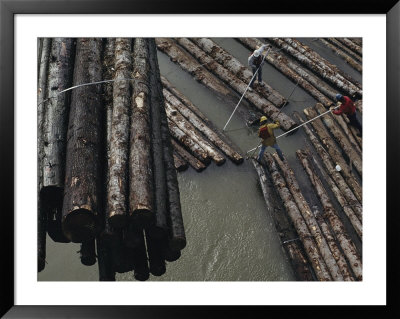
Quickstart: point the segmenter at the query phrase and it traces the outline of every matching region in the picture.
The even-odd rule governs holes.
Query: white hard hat
[[[253,53],[255,57],[258,57],[260,54],[260,52],[256,50],[255,49],[254,53]]]
[[[337,164],[335,168],[339,173],[341,170],[341,168],[339,164]]]

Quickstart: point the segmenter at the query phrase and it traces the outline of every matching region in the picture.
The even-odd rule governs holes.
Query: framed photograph
[[[345,317],[371,313],[385,317],[399,315],[395,293],[398,280],[393,272],[398,240],[393,233],[397,224],[394,186],[397,180],[399,103],[400,5],[396,0],[378,3],[373,1],[335,1],[307,2],[285,1],[281,3],[231,4],[207,1],[193,4],[182,1],[93,1],[0,1],[0,121],[2,200],[1,238],[3,243],[1,287],[2,291],[1,314],[5,318],[124,317],[203,317],[207,315],[246,315],[255,311],[276,315],[308,315],[314,311],[325,314],[329,311]],[[161,76],[169,74],[175,83],[189,83],[195,76],[199,83],[203,75],[181,71],[175,62],[180,59],[160,50],[169,41],[158,40],[179,37],[198,38],[203,37],[214,38],[215,42],[233,51],[239,49],[243,57],[261,47],[235,39],[251,38],[256,39],[288,36],[305,39],[311,44],[328,37],[362,39],[362,70],[359,74],[362,85],[363,99],[362,190],[363,205],[362,260],[362,280],[349,282],[323,282],[322,276],[310,282],[298,280],[279,261],[270,265],[269,275],[258,274],[258,265],[266,262],[256,254],[247,254],[248,246],[240,254],[235,247],[225,247],[216,253],[233,260],[242,256],[249,256],[248,260],[230,274],[229,263],[224,266],[224,275],[212,276],[208,271],[219,267],[212,257],[206,260],[201,256],[203,251],[210,251],[218,240],[225,240],[224,235],[214,238],[192,237],[196,242],[188,249],[195,260],[179,267],[180,276],[142,282],[123,278],[113,282],[101,282],[91,273],[74,274],[65,266],[66,260],[61,258],[50,267],[51,271],[37,275],[37,124],[38,57],[42,38],[155,38],[154,48],[158,47],[158,58]],[[224,203],[220,198],[228,193],[216,189],[234,181],[246,188],[257,182],[243,169],[234,174],[228,164],[223,174],[214,175],[205,171],[201,176],[214,181],[215,187],[202,191],[202,196],[189,197],[194,207],[184,206],[192,211],[191,229],[198,224],[196,207],[208,208],[209,223],[222,229],[227,222],[227,216],[218,215],[218,207],[224,206],[235,214],[233,207],[245,215],[248,201],[254,201],[239,189],[232,188]],[[295,92],[299,82],[292,79],[284,89],[286,99],[307,99]],[[227,112],[214,117],[221,123],[230,124],[232,131],[242,124]],[[239,225],[254,239],[271,240],[267,237],[258,237],[250,223]],[[54,257],[66,254],[68,244],[60,244],[53,247]],[[210,108],[216,103],[224,103],[224,98],[212,99],[209,92],[203,96]],[[251,137],[242,137],[241,148],[253,148]],[[185,187],[197,193],[200,186],[184,179]],[[246,89],[261,91],[262,80],[258,78],[253,88],[245,85]],[[244,231],[233,242],[240,246]],[[265,228],[268,236],[279,236]],[[198,58],[202,67],[209,61]],[[284,256],[283,248],[277,244],[277,250]],[[197,85],[186,92],[199,90]],[[271,75],[263,73],[265,82]],[[279,50],[277,41],[271,44]],[[240,95],[233,95],[240,103]],[[190,42],[184,51],[189,52]],[[220,199],[220,206],[213,204]]]

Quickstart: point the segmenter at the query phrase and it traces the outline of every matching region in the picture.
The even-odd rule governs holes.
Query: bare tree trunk
[[[182,159],[178,153],[174,152],[173,156],[174,160],[174,164],[177,171],[184,171],[188,169],[188,163]]]
[[[154,209],[153,205],[154,197],[153,179],[152,158],[150,103],[149,66],[147,39],[139,38],[135,38],[133,55],[134,65],[132,76],[135,80],[132,96],[132,107],[131,120],[129,166],[130,170],[129,189],[129,215],[132,221],[139,226],[150,226],[154,221]]]
[[[191,38],[189,39],[198,45],[198,46],[213,58],[217,62],[222,65],[231,72],[238,78],[246,83],[249,83],[253,76],[252,72],[238,60],[225,50],[210,39],[208,38]],[[285,104],[286,100],[282,95],[266,83],[264,82],[265,86],[255,85],[255,90],[260,94],[271,102],[277,107],[281,107]]]
[[[309,177],[311,182],[314,186],[324,208],[324,215],[328,220],[334,232],[337,239],[341,246],[345,256],[349,262],[350,266],[354,273],[357,280],[362,280],[362,265],[360,257],[353,242],[351,240],[346,232],[343,224],[337,215],[321,182],[317,175],[313,173],[308,159],[309,155],[305,151],[298,150],[296,154],[303,166]]]
[[[267,166],[270,171],[272,178],[290,218],[303,244],[308,257],[319,280],[322,281],[328,281],[332,280],[324,260],[321,256],[313,238],[307,227],[307,226],[290,192],[287,188],[285,183],[277,168],[273,157],[269,154],[265,154]]]
[[[100,131],[103,113],[101,101],[101,86],[97,85],[78,87],[72,91],[68,133],[67,155],[66,162],[66,173],[63,210],[63,230],[67,238],[74,242],[81,242],[94,238],[98,230],[98,221],[101,207],[99,204],[101,184],[100,171],[101,131]],[[102,47],[102,40],[97,38],[83,39],[77,40],[73,85],[101,81],[101,63],[100,59]]]
[[[197,159],[188,152],[182,147],[174,140],[172,138],[171,142],[174,148],[174,152],[175,152],[188,162],[190,166],[196,170],[198,172],[199,172],[203,171],[206,167],[201,161]]]
[[[163,89],[163,93],[166,100],[188,120],[194,127],[202,133],[216,146],[221,150],[234,162],[238,164],[243,162],[243,157],[223,141],[219,137],[216,133],[209,128],[200,118],[182,103],[166,89]]]
[[[229,71],[216,62],[209,56],[191,41],[185,38],[178,38],[177,42],[189,52],[210,71],[217,76],[240,95],[244,93],[248,85],[236,77]],[[286,130],[293,128],[296,124],[291,118],[284,113],[280,112],[272,103],[254,92],[246,91],[245,98],[255,106],[258,110],[267,115],[274,120],[279,120],[282,128]]]

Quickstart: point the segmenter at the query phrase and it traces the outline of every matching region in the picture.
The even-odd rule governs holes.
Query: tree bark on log
[[[269,39],[280,48],[284,49],[288,53],[298,60],[301,63],[330,83],[354,97],[360,98],[362,95],[362,91],[357,87],[339,74],[335,73],[326,65],[321,62],[317,64],[299,51],[297,49],[298,45],[286,37],[284,42],[282,39],[276,38]]]
[[[267,165],[275,185],[278,191],[289,216],[303,244],[308,257],[319,281],[328,281],[332,280],[324,260],[320,254],[314,240],[289,190],[287,189],[286,184],[277,168],[273,157],[269,154],[265,154],[264,157],[266,160]]]
[[[80,248],[80,255],[81,263],[86,266],[91,266],[95,264],[96,262],[95,243],[95,239],[90,239],[92,240],[86,241],[81,243]]]
[[[107,190],[107,200],[106,217],[111,225],[116,228],[123,228],[127,223],[128,176],[129,148],[129,114],[131,102],[131,97],[130,82],[121,79],[130,78],[132,71],[132,63],[131,56],[132,40],[127,38],[117,38],[115,41],[115,63],[114,61],[115,74],[112,91],[113,95],[112,105],[113,104],[111,123],[110,144],[109,154]]]
[[[189,38],[193,42],[209,55],[217,62],[234,74],[238,78],[244,82],[249,83],[253,76],[253,73],[237,59],[214,42],[208,38]],[[255,85],[255,90],[260,94],[271,102],[277,107],[281,107],[287,102],[285,98],[280,93],[264,82],[265,86]]]
[[[352,190],[354,194],[361,203],[362,201],[362,191],[361,187],[356,179],[351,172],[350,168],[347,163],[343,158],[341,153],[337,150],[339,149],[331,138],[328,132],[319,118],[311,122],[312,126],[319,137],[326,150],[332,158],[335,163],[340,165],[341,169],[341,173],[344,178],[349,186]],[[306,108],[303,112],[305,113],[308,119],[312,119],[316,117],[317,113],[311,108]]]
[[[223,141],[238,153],[240,152],[238,148],[232,142],[223,132],[220,128],[219,128],[202,113],[190,100],[174,87],[172,85],[165,77],[161,76],[162,83],[165,88],[170,92],[198,117],[212,130],[217,134],[222,141]]]
[[[68,135],[66,166],[66,174],[63,209],[63,231],[67,238],[74,242],[81,242],[94,238],[98,230],[98,219],[101,214],[99,202],[101,185],[100,170],[101,134],[101,126],[103,111],[101,100],[101,86],[97,85],[78,87],[72,91]],[[98,38],[83,39],[77,40],[73,85],[101,81],[101,63],[100,59],[102,47],[102,40]]]
[[[362,207],[357,198],[346,182],[342,175],[335,169],[335,165],[331,157],[325,149],[321,144],[316,136],[312,132],[308,124],[303,126],[305,131],[322,161],[326,170],[339,188],[349,204],[353,209],[357,216],[360,221],[362,221]],[[304,122],[298,113],[295,112],[294,115],[302,124]]]
[[[334,74],[339,74],[341,79],[342,78],[346,79],[355,90],[362,88],[361,84],[355,80],[349,75],[340,69],[335,65],[331,63],[322,57],[316,52],[307,46],[303,44],[298,40],[294,38],[284,38],[285,41],[292,46],[301,53],[317,64],[321,65],[322,68],[327,67],[332,70]]]
[[[135,79],[132,94],[132,100],[130,140],[130,149],[129,166],[130,170],[129,189],[129,215],[133,223],[139,226],[148,226],[153,223],[155,217],[153,204],[154,198],[152,158],[151,150],[152,146],[151,141],[150,95],[149,76],[149,61],[148,54],[147,39],[139,38],[135,38],[133,54],[134,66],[132,76]]]
[[[326,114],[325,116],[321,117],[322,121],[329,130],[337,143],[341,147],[343,151],[349,158],[352,162],[358,173],[362,176],[362,160],[359,153],[356,152],[357,144],[350,143],[348,136],[345,136],[340,129],[335,125],[333,116],[336,115]],[[321,104],[317,103],[315,106],[315,108],[319,114],[326,112],[326,110]]]
[[[362,47],[356,44],[347,38],[336,38],[336,39],[347,47],[352,51],[357,54],[361,57],[362,57]]]
[[[296,154],[303,166],[311,182],[314,186],[316,190],[324,209],[324,217],[326,217],[335,233],[337,239],[340,244],[345,255],[355,276],[356,280],[362,280],[362,265],[360,257],[353,242],[351,240],[346,232],[343,224],[337,215],[321,182],[317,175],[313,173],[308,158],[308,154],[303,151],[297,150]]]
[[[323,258],[327,266],[332,279],[336,281],[344,281],[342,280],[350,281],[351,277],[350,272],[346,274],[345,269],[340,269],[333,254],[339,255],[340,251],[339,250],[331,252],[330,248],[327,243],[323,234],[311,210],[300,189],[293,171],[288,165],[286,161],[282,162],[277,154],[273,154],[275,161],[278,165],[283,173],[287,186],[291,193],[307,225],[310,232],[314,238],[321,255]],[[342,275],[343,273],[347,275]]]
[[[193,57],[183,49],[177,46],[175,42],[171,39],[165,38],[155,38],[158,49],[168,55],[172,61],[176,63],[184,70],[193,76],[195,80],[201,83],[215,92],[225,100],[230,100],[233,109],[238,98],[224,83],[208,71]],[[250,110],[243,105],[239,105],[236,111],[247,123],[251,123],[257,118],[261,118],[261,113]]]
[[[195,127],[173,107],[170,103],[166,102],[166,112],[169,120],[175,123],[180,130],[181,130],[188,136],[204,150],[213,159],[215,163],[219,166],[225,163],[226,159],[218,152],[218,150],[202,137]]]
[[[327,106],[333,105],[331,100],[330,100],[316,88],[307,81],[300,76],[293,70],[279,60],[281,56],[274,52],[270,52],[269,56],[266,56],[265,61],[266,61],[273,66],[291,80],[296,83],[318,101]],[[254,50],[264,44],[264,43],[259,40],[255,38],[237,38],[237,40],[249,49]]]
[[[332,179],[324,170],[316,160],[313,156],[312,158],[315,165],[319,170],[322,176],[325,180],[327,182],[341,207],[348,218],[360,240],[362,240],[362,226],[361,222],[356,215],[352,208],[350,203],[348,203],[341,192]]]
[[[361,68],[362,57],[361,57],[356,53],[335,38],[325,38],[325,40],[336,46],[336,47],[339,52],[340,50],[342,54],[350,60],[351,60]]]
[[[183,157],[179,157],[181,156],[175,152],[174,152],[173,156],[174,160],[174,164],[177,171],[184,171],[188,169],[188,163],[181,158]]]
[[[168,243],[170,248],[174,250],[182,250],[186,245],[186,238],[181,208],[179,186],[178,184],[177,173],[174,166],[173,153],[173,149],[171,143],[171,139],[168,128],[167,117],[164,105],[160,105],[161,125],[161,132],[163,147],[163,156],[165,165],[167,185],[168,203],[167,201],[168,215],[169,239]],[[161,101],[163,101],[162,87],[159,69],[158,65],[158,61],[156,61],[155,75],[157,80],[157,86],[156,84],[157,93]],[[156,50],[156,46],[155,42],[152,38],[149,42],[149,45],[154,53]]]
[[[203,170],[207,167],[203,163],[192,155],[181,146],[174,140],[172,138],[171,143],[175,152],[188,162],[190,166],[198,172],[204,171]]]
[[[248,84],[240,80],[231,72],[215,61],[196,45],[186,38],[178,38],[177,43],[187,50],[190,53],[210,71],[217,76],[241,96],[244,93],[248,85]],[[286,130],[293,128],[296,124],[291,118],[284,113],[280,112],[272,103],[255,92],[247,91],[244,98],[251,103],[261,112],[265,114],[274,120],[278,120],[280,123],[282,128]]]
[[[281,240],[281,243],[289,258],[296,276],[298,280],[305,281],[310,281],[314,279],[311,271],[311,267],[306,258],[305,258],[297,241],[291,241],[294,237],[298,237],[296,231],[290,231],[291,228],[285,214],[280,213],[274,214],[275,211],[273,194],[273,189],[269,186],[266,172],[262,166],[254,159],[250,159],[259,177],[262,192],[265,200],[267,211],[273,218],[275,226]]]
[[[181,114],[198,130],[206,136],[206,137],[235,163],[238,164],[243,162],[243,157],[229,146],[224,141],[220,139],[218,135],[213,131],[194,113],[176,98],[172,93],[165,89],[163,89],[164,98]]]
[[[341,50],[341,47],[337,47],[340,45],[334,38],[326,38],[328,39],[319,38],[319,41],[327,47],[333,52],[337,55],[343,59],[352,67],[356,70],[360,72],[362,72],[362,67],[358,62]]]

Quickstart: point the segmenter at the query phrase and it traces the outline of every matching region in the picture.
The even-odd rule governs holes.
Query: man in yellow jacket
[[[262,116],[260,120],[260,126],[258,134],[259,137],[262,138],[262,143],[257,159],[258,162],[260,162],[265,151],[268,146],[274,148],[283,162],[284,159],[283,154],[276,141],[276,139],[274,135],[274,130],[280,127],[280,125],[279,121],[275,121],[275,123],[272,123],[268,124],[267,122],[267,118],[266,116]]]

